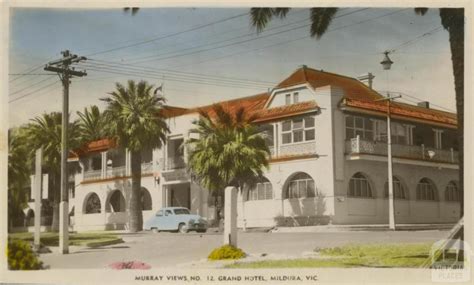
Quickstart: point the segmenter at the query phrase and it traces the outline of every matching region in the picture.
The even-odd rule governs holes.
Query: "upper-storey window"
[[[411,144],[410,139],[411,138],[409,126],[395,122],[391,122],[391,144]],[[380,141],[387,142],[387,122],[380,120],[376,120],[374,124],[375,126],[375,140]]]
[[[293,103],[295,104],[299,102],[299,93],[297,92],[296,91],[293,95]]]
[[[368,118],[361,117],[357,116],[348,115],[347,117],[346,115],[346,139],[349,139],[354,138],[358,136],[362,139],[371,140],[373,140],[373,121]]]
[[[313,116],[309,116],[302,118],[297,118],[292,120],[284,121],[282,124],[282,144],[286,144],[295,143],[306,141],[311,141],[315,139],[315,121]]]
[[[292,95],[291,93],[285,94],[285,105],[289,105],[298,103],[299,101],[299,92],[294,92]]]

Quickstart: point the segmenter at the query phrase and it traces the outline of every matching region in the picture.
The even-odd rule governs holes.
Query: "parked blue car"
[[[155,215],[145,222],[144,226],[144,230],[151,230],[155,232],[162,231],[177,231],[181,233],[186,233],[189,231],[206,232],[207,228],[207,221],[198,215],[194,215],[190,213],[189,209],[182,207],[166,207],[159,210]]]

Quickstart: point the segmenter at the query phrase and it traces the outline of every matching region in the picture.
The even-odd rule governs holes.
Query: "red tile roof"
[[[283,88],[301,84],[308,83],[314,88],[316,88],[330,85],[339,87],[343,89],[346,97],[347,98],[359,99],[374,100],[384,97],[357,79],[337,74],[310,68],[303,66],[295,71],[288,77],[279,83],[276,88]]]
[[[295,104],[259,110],[255,113],[259,116],[254,122],[272,121],[270,120],[280,119],[286,117],[293,116],[305,113],[309,111],[314,111],[318,110],[318,104],[314,101],[308,101]]]
[[[437,123],[446,124],[452,127],[456,127],[457,123],[456,115],[452,113],[410,105],[405,103],[393,102],[391,105],[390,110],[391,114],[409,118],[419,119]],[[346,99],[343,104],[350,107],[378,112],[385,114],[387,113],[387,104],[383,102],[376,102],[363,100],[351,99]]]
[[[386,105],[382,102],[374,102],[374,101],[385,97],[380,94],[355,78],[348,77],[341,75],[313,69],[306,67],[302,67],[297,70],[287,78],[278,84],[276,88],[282,88],[301,84],[308,83],[314,88],[330,85],[339,87],[344,90],[344,97],[343,104],[352,107],[367,110],[386,113]],[[428,123],[441,123],[450,125],[454,127],[457,125],[456,114],[419,106],[396,102],[393,102],[391,109],[392,113],[408,119],[412,118],[422,120]]]
[[[344,98],[342,102],[342,106],[347,106],[356,110],[377,112],[381,114],[386,112],[386,105],[382,102],[376,102],[375,100],[385,97],[380,94],[355,78],[345,76],[320,70],[309,68],[304,66],[298,69],[285,79],[278,84],[274,89],[289,87],[308,83],[312,88],[316,88],[330,85],[341,88],[344,92]],[[262,93],[255,95],[226,101],[216,102],[232,112],[241,107],[245,107],[247,112],[251,113],[255,113],[260,116],[255,122],[269,121],[296,115],[319,109],[316,101],[309,101],[291,105],[264,109],[266,103],[270,97],[270,93]],[[457,126],[456,114],[397,102],[393,102],[391,109],[392,113],[406,119],[416,119],[421,120],[427,123],[441,123],[453,127]],[[187,114],[198,113],[199,111],[212,112],[212,104],[200,107],[192,108],[183,108],[171,106],[166,106],[163,110],[163,115],[169,118]],[[87,152],[101,151],[116,145],[106,139],[101,141],[93,142],[81,150]]]

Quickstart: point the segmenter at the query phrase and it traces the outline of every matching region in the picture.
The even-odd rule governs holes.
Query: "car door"
[[[154,223],[153,223],[152,227],[155,227],[162,231],[163,227],[163,210],[159,210],[156,214],[154,219]]]
[[[164,210],[163,223],[163,229],[168,230],[175,230],[177,227],[173,224],[175,224],[174,219],[175,218],[174,215],[173,211],[170,209],[166,209]]]

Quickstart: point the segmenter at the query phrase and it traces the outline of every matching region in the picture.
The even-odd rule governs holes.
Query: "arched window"
[[[99,198],[97,194],[95,193],[91,193],[88,197],[85,202],[85,214],[90,214],[101,213],[101,203]]]
[[[433,182],[427,178],[423,178],[418,182],[416,194],[417,196],[417,200],[433,201],[437,201],[438,199],[437,195],[436,194],[436,190],[435,186]]]
[[[247,201],[254,200],[266,200],[273,199],[273,194],[272,185],[268,179],[264,177],[253,187],[253,188],[249,189],[247,199]]]
[[[446,201],[455,202],[460,201],[460,194],[457,186],[455,182],[454,181],[450,181],[446,187],[445,192],[445,199]]]
[[[368,178],[363,174],[359,172],[352,176],[350,180],[349,187],[348,196],[353,197],[371,198],[372,197],[372,191]]]
[[[393,179],[393,184],[394,198],[397,199],[408,199],[407,190],[405,186],[401,181],[400,179],[394,176]],[[385,191],[385,196],[387,199],[388,195],[388,182],[387,180],[384,187]]]
[[[146,188],[142,187],[141,190],[141,198],[142,210],[152,210],[152,200],[151,196],[149,192]]]
[[[285,194],[286,192],[286,198],[306,198],[315,197],[315,185],[314,181],[308,174],[304,173],[298,173],[291,178],[287,184]]]
[[[109,201],[107,208],[106,207],[107,212],[123,212],[126,210],[125,201],[123,194],[119,190],[115,190],[110,196]]]

